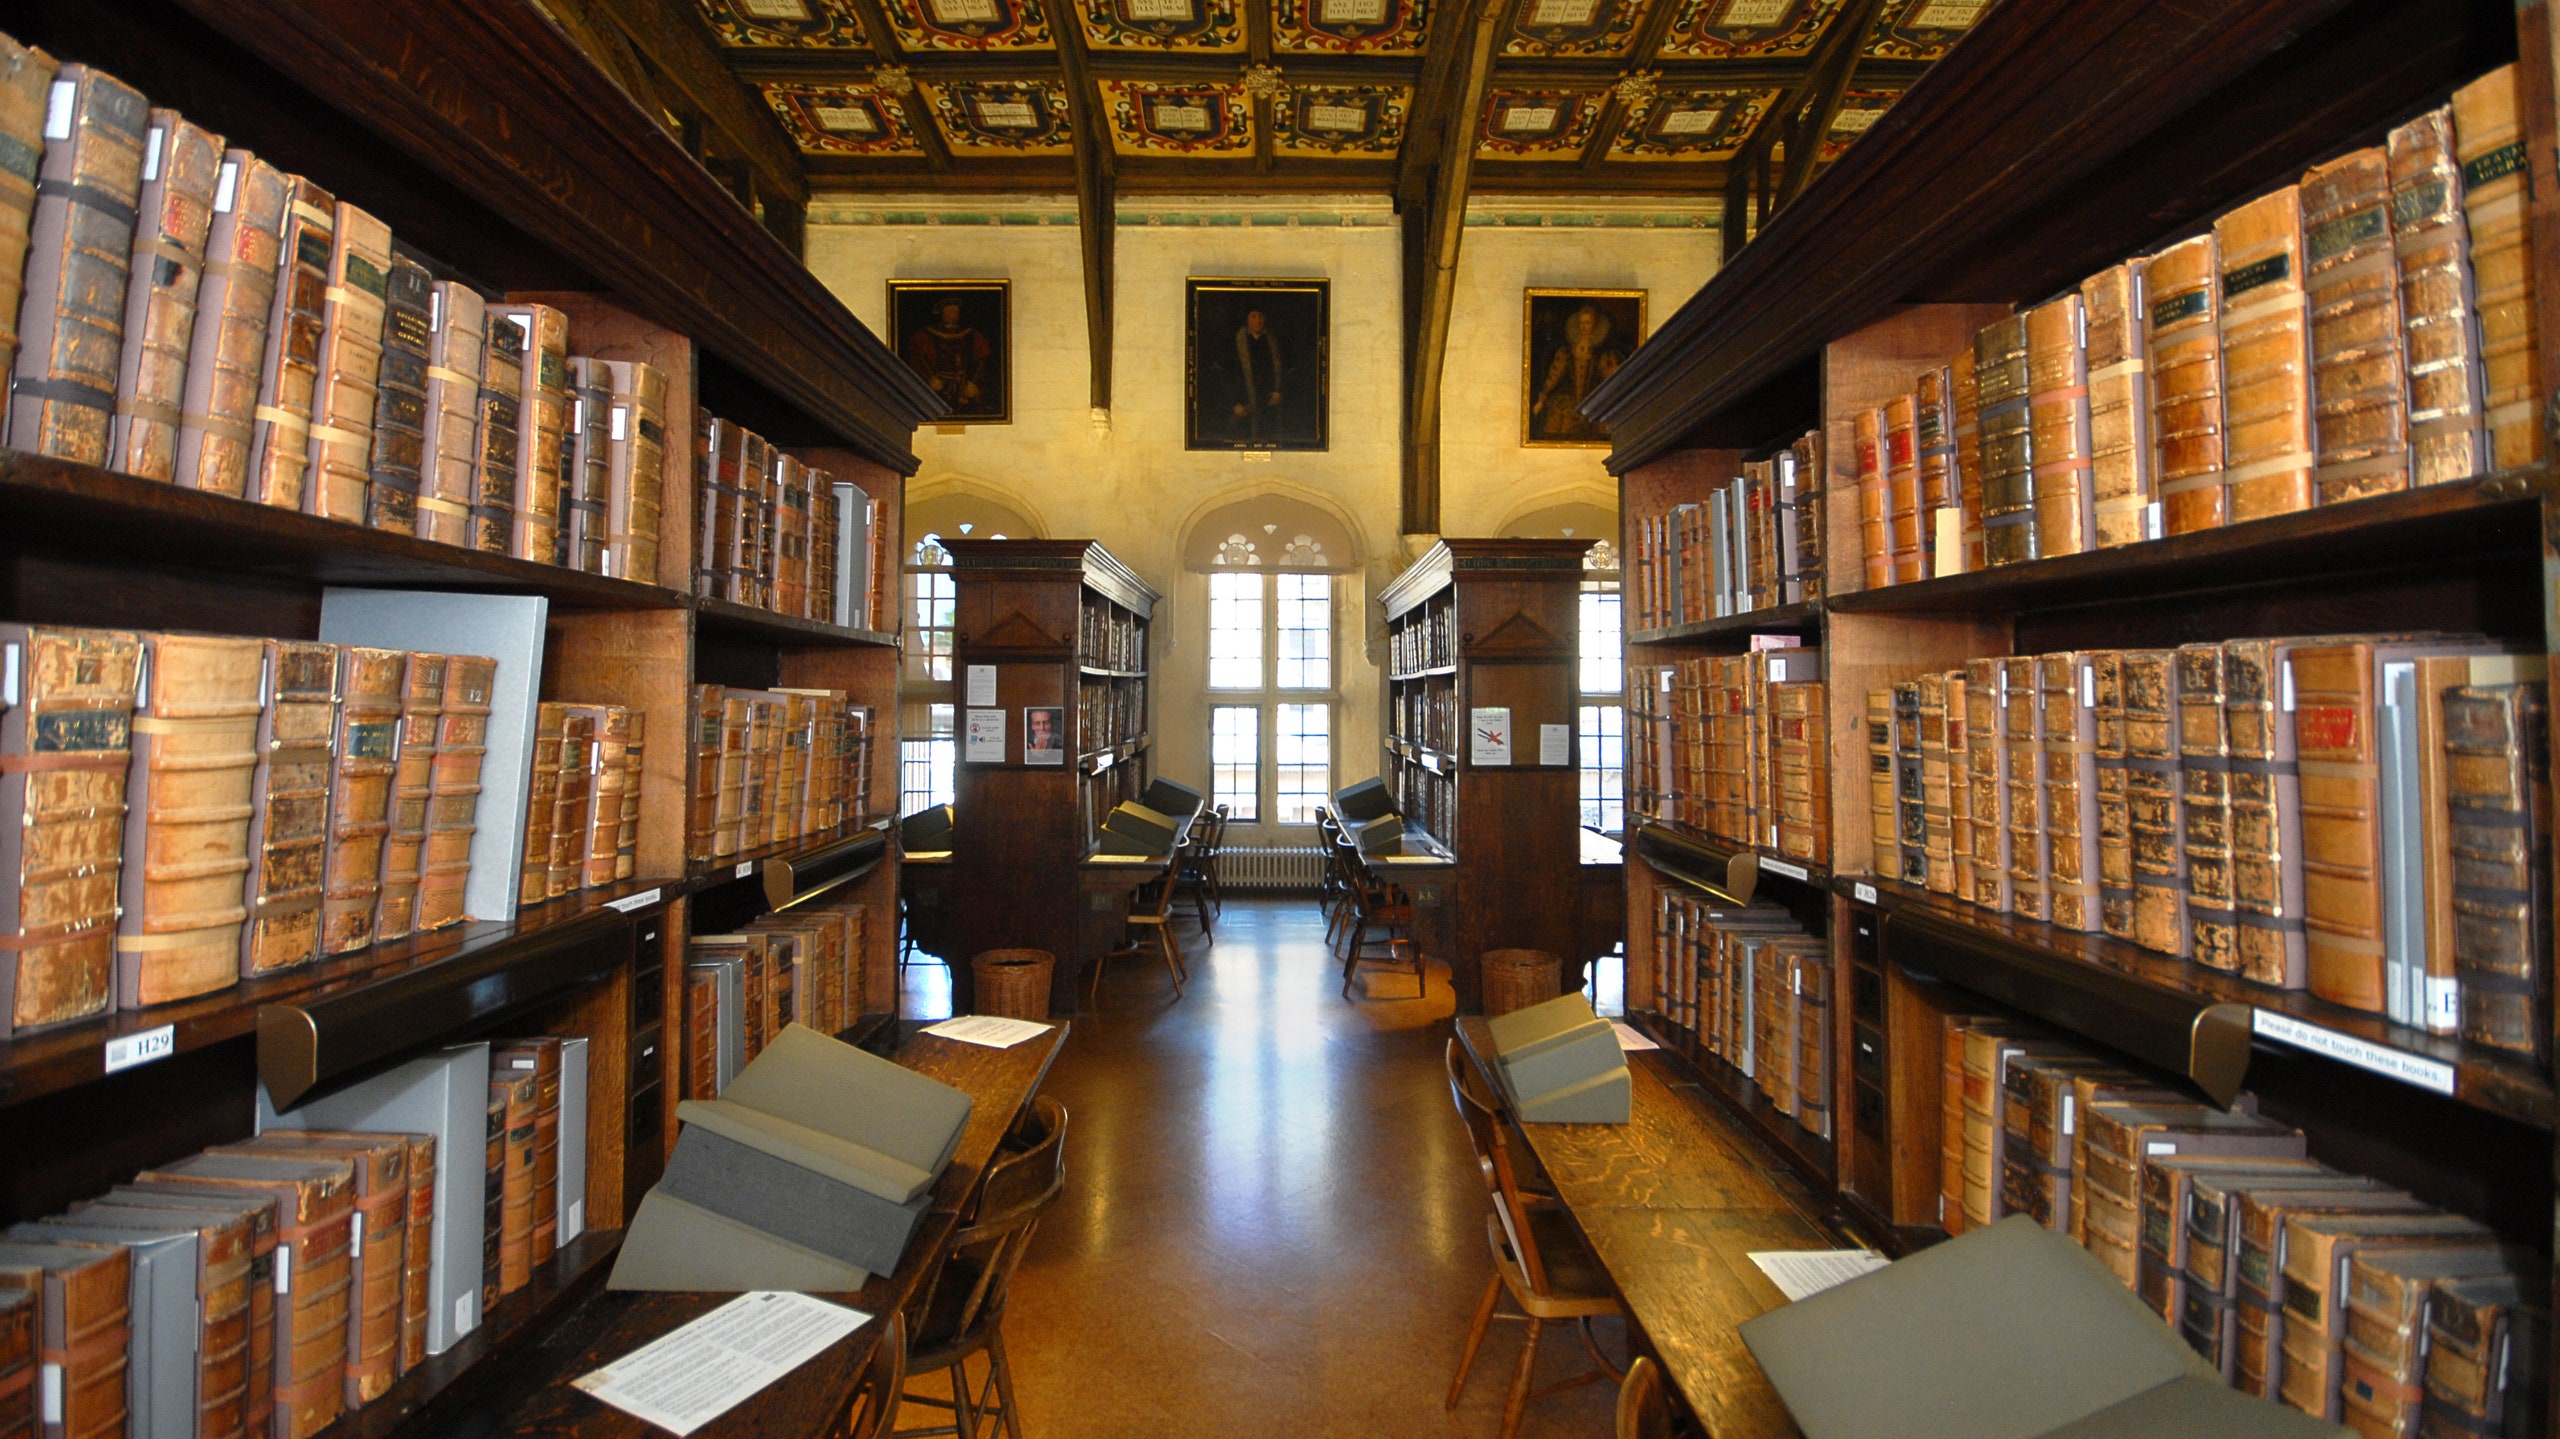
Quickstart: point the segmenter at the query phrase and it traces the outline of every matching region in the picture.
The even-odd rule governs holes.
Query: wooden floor
[[[1346,1001],[1312,901],[1229,902],[1213,945],[1182,923],[1192,979],[1177,1001],[1160,964],[1117,963],[1107,977],[1100,1011],[1084,1011],[1044,1090],[1069,1108],[1068,1190],[1024,1262],[1005,1323],[1030,1439],[1136,1439],[1140,1436],[1493,1436],[1517,1350],[1518,1325],[1498,1325],[1456,1412],[1441,1408],[1472,1308],[1488,1273],[1485,1199],[1441,1073],[1453,999],[1443,972],[1417,1001],[1408,971],[1377,976],[1386,999]],[[1532,1404],[1524,1437],[1608,1435],[1615,1387],[1590,1384]],[[918,967],[907,980],[910,1014],[946,1013],[949,994],[938,967]],[[1589,1358],[1565,1332],[1542,1342],[1540,1383],[1574,1374]],[[1602,1342],[1623,1362],[1625,1336],[1610,1325]],[[906,1426],[934,1421],[910,1407]]]

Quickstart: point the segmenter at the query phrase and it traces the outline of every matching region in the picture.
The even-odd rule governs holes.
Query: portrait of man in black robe
[[[1009,285],[1006,281],[890,281],[891,340],[901,357],[950,408],[947,422],[1002,423],[1010,419]]]
[[[1187,447],[1194,449],[1326,449],[1328,281],[1224,281],[1195,279],[1189,282]]]

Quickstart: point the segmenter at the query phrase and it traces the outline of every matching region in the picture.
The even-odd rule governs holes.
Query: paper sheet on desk
[[[1040,1022],[986,1015],[969,1015],[954,1018],[926,1028],[920,1032],[943,1038],[994,1048],[1009,1048],[1049,1030],[1052,1026]]]
[[[1612,1021],[1612,1026],[1622,1051],[1631,1052],[1659,1049],[1659,1045],[1631,1026],[1621,1021]]]
[[[1818,1251],[1772,1251],[1750,1252],[1749,1257],[1792,1303],[1836,1285],[1888,1266],[1889,1260],[1872,1250],[1822,1250]]]
[[[871,1315],[796,1293],[757,1291],[739,1297],[618,1360],[573,1381],[577,1387],[603,1402],[682,1437],[718,1417],[865,1324]]]

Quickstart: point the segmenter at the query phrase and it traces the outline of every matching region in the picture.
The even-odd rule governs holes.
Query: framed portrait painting
[[[1329,281],[1324,279],[1191,279],[1186,290],[1186,448],[1194,450],[1327,450],[1329,403]]]
[[[1002,424],[1012,420],[1011,405],[1009,280],[890,280],[888,286],[891,341],[899,354],[951,409],[942,422],[954,424]]]
[[[1527,289],[1524,295],[1523,446],[1608,448],[1606,431],[1580,413],[1581,403],[1623,364],[1644,337],[1647,292],[1639,290]]]

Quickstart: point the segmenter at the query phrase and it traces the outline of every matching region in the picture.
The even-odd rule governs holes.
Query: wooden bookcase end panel
[[[1872,842],[1867,740],[1867,691],[1928,672],[1956,668],[1975,658],[2010,654],[2011,624],[2005,616],[1836,614],[1830,617],[1824,659],[1831,773],[1832,870],[1841,874],[1867,873]]]
[[[519,291],[508,294],[511,303],[538,303],[560,310],[568,317],[568,353],[603,359],[646,362],[665,376],[664,459],[657,574],[630,578],[682,591],[691,591],[696,531],[693,507],[696,495],[694,448],[698,411],[695,347],[690,337],[617,307],[609,296],[581,292]]]
[[[542,692],[544,701],[621,704],[643,714],[643,789],[636,866],[638,878],[683,873],[691,642],[686,611],[672,610],[552,611],[549,617]]]
[[[589,1229],[620,1228],[637,1196],[624,1195],[631,1065],[630,996],[633,971],[627,964],[606,978],[507,1028],[507,1035],[579,1037],[587,1038],[586,1224]]]
[[[899,980],[897,972],[899,866],[893,857],[860,883],[858,891],[865,914],[860,972],[862,991],[857,1015],[896,1014],[899,1008]]]
[[[1981,1008],[1967,1005],[1962,994],[1916,978],[1888,963],[1885,967],[1887,1048],[1885,1059],[1890,1191],[1882,1205],[1897,1226],[1940,1226],[1939,1206],[1944,1059],[1943,1016]]]
[[[1623,862],[1627,920],[1623,945],[1623,1005],[1629,1014],[1652,1009],[1656,999],[1654,984],[1658,953],[1655,919],[1661,883],[1650,866],[1637,852],[1632,840],[1625,847]]]

